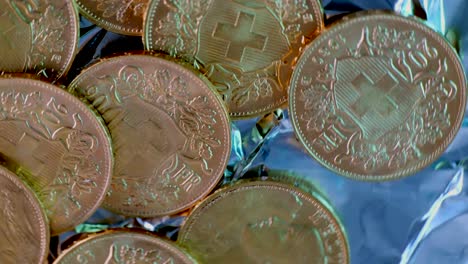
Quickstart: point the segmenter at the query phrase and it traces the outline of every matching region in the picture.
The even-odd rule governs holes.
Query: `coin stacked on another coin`
[[[350,255],[345,229],[329,202],[314,186],[307,186],[307,191],[293,186],[287,176],[236,183],[210,194],[218,186],[227,166],[231,149],[230,118],[258,117],[286,105],[289,95],[289,109],[296,134],[309,153],[323,165],[340,174],[359,180],[389,180],[409,175],[433,162],[453,139],[460,126],[466,103],[466,82],[458,56],[442,37],[415,19],[382,12],[360,13],[346,17],[324,30],[323,14],[319,0],[155,0],[151,1],[81,0],[0,0],[0,147],[0,190],[2,207],[0,232],[6,237],[0,248],[0,263],[43,263],[48,253],[49,238],[71,230],[88,219],[100,206],[125,217],[163,217],[179,214],[189,215],[181,229],[177,245],[136,229],[108,230],[77,241],[54,260],[58,263],[300,263],[350,263]],[[77,76],[65,76],[76,54],[78,39],[78,10],[91,21],[112,32],[142,37],[146,51],[135,51],[106,58],[90,65]],[[26,255],[18,246],[27,246],[30,251]]]

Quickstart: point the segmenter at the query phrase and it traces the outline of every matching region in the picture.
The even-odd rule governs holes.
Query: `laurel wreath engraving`
[[[146,9],[148,2],[147,0],[94,0],[98,2],[97,6],[97,10],[103,12],[102,16],[106,18],[111,17],[115,17],[117,21],[122,22],[128,22],[128,14],[135,17],[142,17]]]
[[[0,92],[0,122],[23,122],[30,128],[30,132],[43,140],[61,142],[66,149],[61,161],[59,168],[53,182],[39,190],[39,195],[44,204],[48,215],[50,215],[60,212],[60,215],[70,217],[72,211],[81,209],[81,205],[78,198],[84,193],[91,193],[97,186],[96,180],[100,177],[100,169],[93,159],[97,139],[93,136],[80,130],[82,124],[81,119],[78,114],[69,114],[63,105],[57,105],[54,100],[49,100],[46,105],[40,92],[25,93],[5,92]],[[48,126],[47,118],[55,118],[59,123],[55,126]],[[25,179],[34,187],[34,180],[30,179]],[[42,175],[31,175],[37,177]]]
[[[375,142],[364,140],[361,132],[356,133],[351,137],[347,152],[339,155],[335,161],[340,162],[346,162],[364,167],[367,171],[384,167],[393,168],[404,166],[409,162],[422,157],[421,147],[427,144],[435,144],[437,140],[443,138],[445,131],[450,128],[450,115],[447,111],[447,104],[457,95],[457,87],[455,83],[445,77],[447,70],[447,59],[438,55],[437,49],[428,45],[427,40],[416,41],[414,31],[401,31],[397,29],[383,26],[377,26],[365,29],[366,41],[360,43],[355,50],[349,51],[349,55],[358,58],[364,56],[380,56],[391,60],[393,68],[403,76],[412,86],[420,88],[423,96],[415,105],[415,110],[405,122],[396,129],[388,132]],[[331,63],[325,65],[317,75],[315,84],[306,89],[302,93],[306,112],[299,117],[306,122],[308,130],[321,131],[327,126],[340,121],[344,127],[356,127],[338,117],[334,96],[335,64]],[[415,61],[409,58],[416,56],[423,56],[427,63],[417,65]],[[421,52],[415,55],[415,51]]]

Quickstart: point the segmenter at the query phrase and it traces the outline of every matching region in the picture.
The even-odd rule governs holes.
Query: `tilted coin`
[[[222,176],[230,154],[230,128],[228,116],[221,99],[199,75],[173,62],[153,56],[145,55],[127,55],[106,60],[87,69],[76,78],[70,86],[70,91],[88,99],[103,117],[109,128],[115,150],[115,168],[110,191],[103,204],[108,210],[125,215],[147,217],[171,214],[185,210],[208,194],[215,186]]]
[[[126,231],[111,231],[101,234],[95,235],[78,242],[59,256],[54,263],[57,264],[64,263],[68,264],[79,263],[101,263],[105,264],[124,263],[152,263],[170,264],[174,263],[181,264],[189,264],[196,263],[186,253],[170,242],[151,235],[138,232]]]
[[[148,5],[149,0],[128,0],[124,1],[120,0],[76,0],[77,5],[82,14],[97,25],[109,31],[126,35],[133,35],[138,36],[142,35],[143,17]]]
[[[58,234],[71,229],[85,220],[97,209],[104,197],[110,183],[112,168],[112,152],[108,133],[93,111],[76,98],[56,86],[39,81],[27,79],[14,78],[0,80],[0,157],[35,190],[43,204],[50,221],[52,234]]]
[[[162,50],[174,56],[182,57],[191,62],[199,69],[214,83],[228,105],[232,117],[248,117],[264,114],[282,106],[287,100],[287,89],[292,71],[292,66],[304,45],[323,29],[323,17],[319,0],[203,0],[199,1],[185,0],[181,1],[167,0],[165,1],[151,1],[145,18],[144,37],[145,48],[151,50]]]
[[[0,167],[0,234],[2,238],[0,241],[0,263],[42,263],[47,258],[49,243],[49,223],[38,199],[32,190],[27,186],[15,175],[4,167]]]
[[[78,39],[78,16],[72,1],[70,0],[43,0],[39,1],[35,0],[0,0],[0,59],[0,71],[11,72],[31,72],[40,73],[52,79],[57,79],[64,75],[68,70],[75,56]]]
[[[339,221],[331,210],[319,199],[288,185],[270,182],[251,182],[230,187],[217,192],[206,199],[189,215],[180,232],[178,242],[184,247],[195,257],[204,263],[341,263],[349,263],[349,252],[346,236]]]
[[[460,127],[465,110],[466,98],[466,80],[459,58],[452,48],[441,36],[417,20],[386,13],[365,13],[344,20],[332,27],[309,46],[300,59],[293,74],[290,91],[290,110],[292,122],[298,137],[310,154],[319,162],[330,169],[345,176],[362,180],[390,180],[411,174],[428,165],[439,156],[453,139]]]

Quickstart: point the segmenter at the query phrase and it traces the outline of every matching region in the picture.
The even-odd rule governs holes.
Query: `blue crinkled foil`
[[[308,155],[296,139],[286,111],[278,111],[266,117],[232,122],[232,150],[230,162],[221,185],[241,179],[252,173],[267,176],[269,171],[284,171],[293,173],[313,184],[325,195],[340,217],[348,235],[352,263],[376,264],[385,263],[449,264],[468,263],[468,196],[464,173],[468,163],[468,124],[466,120],[454,141],[440,159],[424,170],[412,176],[395,181],[381,183],[354,181],[335,174],[321,166]],[[468,0],[322,0],[327,19],[335,15],[370,9],[383,9],[392,10],[405,15],[416,15],[427,20],[427,24],[448,38],[455,48],[459,50],[465,69],[468,69],[468,23],[466,19],[468,12]],[[80,51],[69,75],[70,80],[86,66],[100,58],[109,56],[114,53],[143,49],[140,38],[123,36],[105,31],[82,19],[81,25]],[[139,226],[176,240],[178,230],[184,219],[185,214],[154,219],[128,219],[100,210],[86,223],[75,229],[81,233],[111,226]],[[61,236],[61,241],[65,240],[71,233]]]

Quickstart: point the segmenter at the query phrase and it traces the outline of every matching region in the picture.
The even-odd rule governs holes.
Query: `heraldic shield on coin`
[[[90,237],[77,242],[63,253],[53,264],[71,264],[92,263],[115,264],[128,263],[141,264],[145,263],[152,264],[192,264],[196,263],[183,251],[171,242],[164,240],[153,235],[140,232],[117,230],[119,231],[108,231],[102,234],[91,235]]]
[[[75,52],[78,40],[78,16],[71,0],[46,0],[42,1],[30,0],[0,0],[0,71],[9,72],[40,72],[47,77],[57,79],[67,72],[75,55]]]
[[[0,234],[2,238],[0,241],[0,259],[1,263],[34,263],[38,264],[43,263],[47,256],[49,249],[49,223],[38,199],[32,190],[27,186],[14,174],[3,167],[0,167],[0,205],[2,209],[0,211]]]
[[[224,172],[230,154],[230,129],[227,112],[219,96],[195,73],[171,61],[147,55],[130,55],[113,58],[96,64],[78,76],[70,86],[72,92],[85,97],[102,115],[110,130],[116,159],[112,185],[103,205],[110,210],[125,215],[147,217],[175,213],[188,208],[194,203],[208,194],[215,186]]]
[[[204,73],[222,95],[228,106],[231,116],[236,117],[247,117],[261,115],[282,106],[287,100],[287,89],[292,71],[292,66],[304,45],[320,32],[323,26],[323,20],[320,3],[316,0],[208,0],[195,1],[187,0],[179,1],[170,0],[166,1],[152,1],[147,11],[144,38],[146,48],[150,50],[162,50],[173,56],[181,57],[191,62]]]
[[[411,174],[430,164],[442,153],[453,139],[462,122],[466,101],[466,82],[461,63],[455,51],[441,36],[417,20],[384,13],[365,13],[344,20],[332,27],[309,46],[300,59],[293,75],[290,91],[290,111],[296,133],[310,154],[321,163],[336,172],[348,177],[364,180],[389,180]]]
[[[338,219],[330,208],[317,197],[312,196],[289,185],[271,182],[261,181],[238,184],[221,190],[210,196],[196,207],[187,219],[180,232],[178,242],[202,263],[314,263],[321,264],[334,263],[345,264],[349,263],[349,251],[346,236]]]
[[[109,137],[107,131],[96,115],[85,104],[62,89],[53,85],[40,81],[18,78],[0,79],[0,159],[17,173],[35,190],[45,209],[51,225],[51,233],[55,235],[70,230],[90,217],[99,206],[103,199],[110,183],[112,168],[112,154]]]

